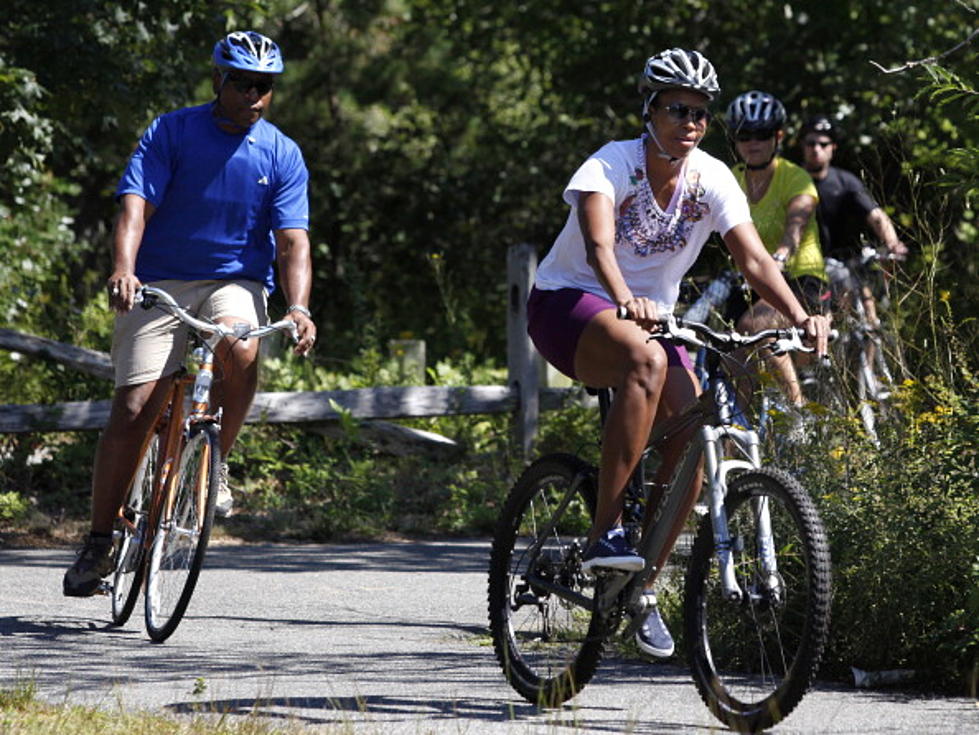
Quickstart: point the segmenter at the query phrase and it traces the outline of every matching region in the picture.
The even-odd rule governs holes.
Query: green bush
[[[19,493],[10,491],[12,492],[0,492],[0,522],[17,522],[26,517],[29,510],[29,505]]]
[[[879,427],[881,445],[879,450],[863,436],[858,423],[831,417],[833,441],[811,445],[799,454],[797,472],[818,502],[829,535],[834,566],[833,630],[824,673],[847,679],[850,665],[866,670],[905,668],[916,670],[927,683],[956,691],[966,688],[979,654],[979,467],[975,437],[979,428],[979,389],[971,379],[960,381],[969,388],[961,392],[951,387],[951,383],[933,376],[921,382],[906,381],[893,399],[895,409]]]

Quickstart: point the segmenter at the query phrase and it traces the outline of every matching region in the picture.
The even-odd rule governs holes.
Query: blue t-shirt
[[[136,276],[144,282],[166,279],[193,280],[246,279],[264,283],[270,292],[274,287],[272,264],[275,258],[274,230],[288,228],[308,229],[307,171],[298,145],[262,118],[245,134],[229,134],[220,129],[212,115],[213,102],[168,113],[154,120],[141,139],[116,190],[117,199],[126,194],[137,194],[157,207],[148,223],[137,255]]]

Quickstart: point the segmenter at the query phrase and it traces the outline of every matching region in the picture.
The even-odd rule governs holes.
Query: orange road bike
[[[295,341],[295,322],[286,319],[258,329],[244,323],[230,327],[197,318],[179,306],[167,292],[153,287],[143,287],[137,301],[142,308],[160,308],[188,326],[199,346],[192,352],[198,371],[191,375],[184,366],[170,378],[169,394],[142,445],[139,463],[115,524],[116,566],[110,581],[103,583],[102,591],[111,595],[112,622],[122,626],[130,617],[141,590],[145,585],[145,625],[151,640],[162,643],[174,632],[187,609],[201,570],[213,522],[220,477],[220,409],[214,413],[209,401],[216,345],[226,338],[244,340],[263,337],[274,332],[289,332]]]

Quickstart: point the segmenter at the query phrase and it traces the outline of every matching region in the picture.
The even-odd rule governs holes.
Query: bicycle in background
[[[770,329],[751,335],[715,331],[704,325],[670,317],[657,335],[707,350],[708,388],[692,406],[654,429],[649,445],[626,489],[624,522],[646,566],[638,573],[605,570],[593,577],[582,571],[581,562],[596,503],[597,469],[573,454],[550,454],[528,466],[508,495],[494,535],[489,569],[488,611],[495,652],[508,683],[527,700],[540,706],[556,706],[576,695],[594,676],[609,639],[621,630],[623,640],[631,640],[648,611],[647,583],[662,571],[654,567],[703,459],[703,497],[708,511],[699,522],[685,576],[682,640],[698,692],[712,713],[727,726],[740,732],[759,732],[784,719],[801,700],[813,679],[827,641],[831,598],[831,565],[826,535],[813,502],[797,480],[781,470],[762,465],[759,435],[733,420],[729,391],[734,351],[749,349],[789,352],[806,350],[796,329]],[[666,438],[691,429],[693,436],[657,508],[646,508],[656,451]],[[611,389],[598,390],[602,421],[612,400]]]
[[[841,408],[851,407],[855,409],[869,438],[878,444],[877,428],[878,415],[887,410],[887,403],[897,383],[907,375],[903,355],[897,342],[886,333],[876,315],[868,313],[868,305],[873,308],[872,282],[886,264],[901,258],[865,245],[859,255],[844,262],[831,258],[825,260],[841,336],[833,351],[837,373],[822,383],[830,391],[824,400]]]
[[[209,402],[216,347],[225,338],[244,340],[263,337],[276,332],[290,332],[295,342],[295,322],[286,319],[261,328],[243,324],[231,327],[197,318],[182,308],[166,291],[146,285],[137,296],[137,302],[143,309],[160,308],[187,325],[198,346],[192,353],[198,371],[191,375],[184,365],[171,377],[168,395],[157,418],[143,442],[139,463],[115,525],[116,565],[110,582],[104,582],[101,591],[111,595],[113,625],[123,625],[130,618],[141,589],[145,587],[145,626],[151,640],[162,643],[175,631],[187,608],[199,576],[213,523],[220,471],[220,410],[214,412]]]

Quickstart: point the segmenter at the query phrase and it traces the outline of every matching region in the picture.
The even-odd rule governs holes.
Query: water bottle
[[[703,323],[707,320],[712,308],[718,307],[726,301],[731,292],[733,276],[731,271],[726,271],[711,281],[700,297],[687,309],[683,318],[688,321]]]
[[[213,377],[212,369],[206,368],[199,371],[196,376],[193,391],[193,402],[198,403],[206,403]]]
[[[206,403],[213,379],[213,371],[210,364],[205,362],[205,354],[203,348],[197,347],[193,353],[193,358],[200,363],[200,368],[195,378],[192,396],[195,403]]]

